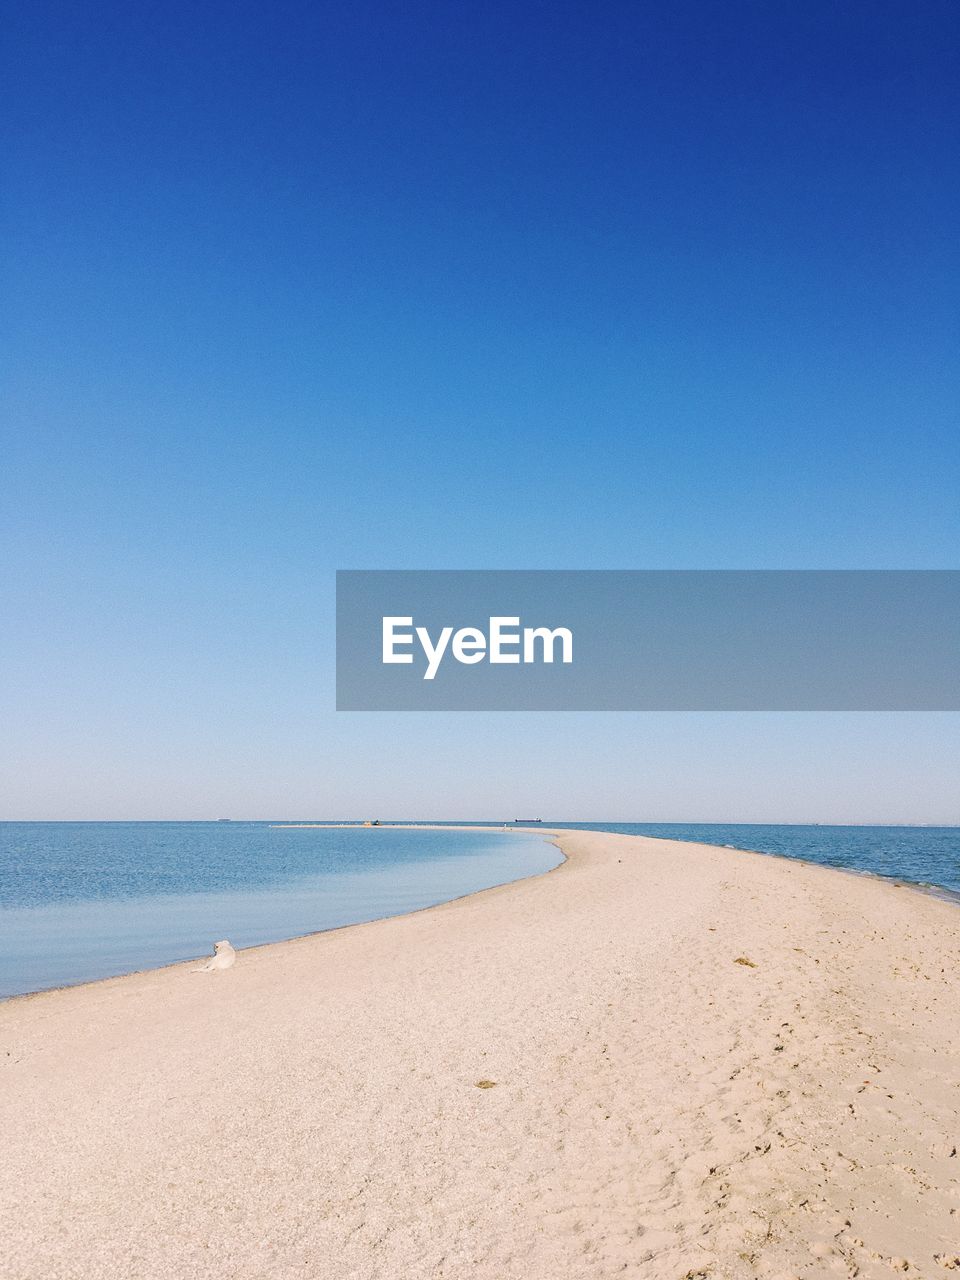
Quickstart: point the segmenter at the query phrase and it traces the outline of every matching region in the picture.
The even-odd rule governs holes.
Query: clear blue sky
[[[960,8],[943,3],[411,4],[38,4],[7,10],[3,46],[2,370],[0,712],[3,728],[0,817],[497,816],[519,809],[572,818],[960,820],[958,716],[352,716],[333,712],[333,571],[338,567],[957,567],[960,526],[958,163]]]

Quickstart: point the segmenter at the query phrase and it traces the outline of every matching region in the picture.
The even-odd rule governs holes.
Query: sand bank
[[[960,1266],[960,914],[956,906],[887,884],[770,857],[645,838],[574,832],[558,837],[569,861],[551,873],[412,915],[242,952],[232,970],[202,975],[181,966],[8,1002],[0,1007],[0,1273],[5,1280],[262,1278],[558,1280],[620,1276],[945,1276]]]

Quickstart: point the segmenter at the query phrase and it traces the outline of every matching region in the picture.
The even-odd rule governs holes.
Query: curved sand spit
[[[558,836],[569,861],[557,871],[424,912],[241,953],[232,970],[199,976],[183,965],[0,1005],[0,1274],[6,1280],[228,1278],[557,1280],[616,1277],[833,1276],[960,1276],[960,911],[950,904],[880,882],[774,858],[645,838],[574,832]]]

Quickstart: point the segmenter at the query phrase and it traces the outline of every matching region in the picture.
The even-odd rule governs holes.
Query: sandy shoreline
[[[185,964],[0,1004],[0,1134],[0,1275],[17,1280],[64,1277],[477,1277],[735,1276],[942,1275],[960,1266],[960,918],[954,905],[880,881],[765,855],[649,838],[574,831],[558,836],[568,860],[554,871],[412,914],[248,950],[227,973],[194,975]]]

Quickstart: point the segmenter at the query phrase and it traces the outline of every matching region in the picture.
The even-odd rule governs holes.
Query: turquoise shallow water
[[[208,953],[214,940],[225,937],[244,947],[414,910],[549,869],[561,860],[556,847],[529,834],[384,830],[277,830],[263,823],[0,823],[0,997],[80,982],[175,962]]]

